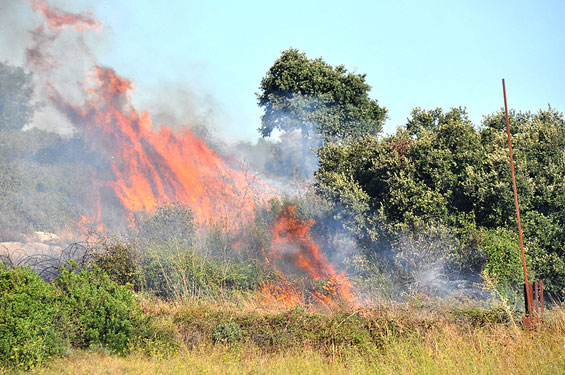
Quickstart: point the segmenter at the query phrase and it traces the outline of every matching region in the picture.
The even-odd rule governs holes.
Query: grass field
[[[144,305],[148,313],[154,316],[157,324],[171,334],[170,343],[149,345],[142,350],[134,348],[128,356],[119,356],[100,349],[78,350],[34,370],[35,374],[319,374],[565,374],[565,308],[555,307],[549,311],[544,325],[536,332],[525,331],[502,309],[484,309],[461,306],[446,308],[437,303],[388,304],[375,308],[308,310],[300,308],[288,309],[272,307],[268,309],[251,303],[216,302],[168,303],[156,300],[145,300]]]

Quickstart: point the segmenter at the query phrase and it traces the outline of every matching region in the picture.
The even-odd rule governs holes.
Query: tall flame
[[[95,140],[110,162],[113,179],[106,183],[114,192],[124,209],[131,214],[140,211],[151,211],[158,205],[173,202],[182,202],[193,210],[196,222],[203,223],[224,219],[229,227],[252,216],[255,205],[267,198],[265,185],[254,175],[225,160],[187,127],[176,132],[164,126],[155,129],[148,111],[140,112],[131,104],[133,82],[118,75],[112,69],[98,65],[93,57],[86,51],[88,62],[93,65],[90,78],[81,80],[78,84],[83,101],[78,104],[70,99],[66,89],[58,87],[60,81],[47,79],[46,86],[51,100],[90,141]],[[98,28],[99,22],[92,15],[69,13],[49,7],[46,1],[30,0],[33,10],[43,15],[47,25],[47,31],[41,25],[32,32],[32,44],[28,50],[28,62],[48,76],[54,69],[64,67],[58,62],[49,61],[53,58],[48,49],[61,32],[62,26],[73,26],[78,33],[85,28]]]
[[[89,89],[84,104],[74,105],[63,98],[56,90],[52,91],[51,99],[76,125],[98,139],[101,146],[111,157],[111,167],[116,179],[109,183],[125,209],[130,212],[151,211],[158,205],[175,201],[182,202],[191,207],[198,222],[202,223],[224,217],[232,220],[251,217],[256,203],[263,198],[260,188],[262,184],[255,176],[231,167],[226,161],[187,128],[175,133],[165,126],[155,130],[148,112],[139,113],[130,102],[129,97],[132,87],[132,82],[119,76],[112,69],[96,66],[95,71],[95,85]]]
[[[131,102],[133,82],[120,76],[112,69],[99,65],[82,42],[81,49],[86,55],[90,78],[77,79],[79,99],[73,97],[57,77],[56,69],[62,69],[73,62],[61,63],[59,53],[51,54],[50,50],[65,26],[73,27],[77,33],[87,28],[98,28],[99,22],[92,15],[70,13],[49,7],[44,0],[29,0],[33,10],[40,13],[45,20],[46,28],[39,26],[31,34],[32,43],[28,51],[28,63],[46,77],[46,88],[51,101],[91,142],[96,142],[110,164],[111,176],[108,182],[95,181],[98,186],[109,187],[128,214],[150,211],[160,204],[181,202],[192,208],[196,221],[202,224],[223,219],[232,227],[252,217],[255,206],[273,196],[274,192],[254,175],[225,160],[187,127],[175,132],[165,126],[155,127],[148,111],[138,111]],[[338,297],[352,303],[351,285],[345,274],[336,272],[311,236],[310,230],[314,222],[299,219],[296,214],[296,206],[288,205],[282,210],[271,226],[271,245],[269,254],[263,251],[266,261],[283,272],[290,269],[309,279],[309,287],[303,290],[285,279],[278,285],[265,285],[261,291],[286,305],[301,303],[306,299],[327,303]],[[98,200],[95,220],[84,215],[79,225],[90,226],[101,218],[99,198]]]

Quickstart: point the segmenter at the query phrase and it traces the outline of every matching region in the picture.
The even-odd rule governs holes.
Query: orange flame
[[[41,0],[29,0],[34,11],[41,13],[47,22],[50,28],[57,29],[67,25],[74,26],[77,31],[81,31],[87,28],[93,28],[95,29],[100,27],[100,22],[92,15],[88,13],[82,14],[65,12],[56,8],[53,8],[48,5],[47,1]]]
[[[319,302],[327,303],[332,302],[334,297],[338,296],[347,303],[355,300],[351,292],[352,286],[350,282],[343,272],[337,273],[310,235],[310,229],[315,222],[314,220],[301,220],[296,215],[296,206],[286,205],[271,226],[271,241],[270,262],[277,268],[285,273],[298,271],[313,280],[313,287],[312,296]]]
[[[225,219],[229,228],[252,218],[256,204],[262,203],[275,194],[255,176],[226,161],[188,128],[175,132],[165,126],[155,128],[147,111],[139,112],[130,102],[134,83],[118,75],[111,69],[97,65],[91,55],[93,79],[79,85],[85,99],[78,104],[61,94],[67,92],[47,80],[46,85],[51,100],[83,134],[96,141],[110,162],[112,177],[104,186],[110,187],[131,219],[134,212],[153,210],[158,205],[179,201],[192,208],[196,221],[202,224]],[[318,302],[329,303],[338,295],[343,301],[354,301],[350,282],[343,273],[337,273],[311,237],[310,229],[314,222],[297,219],[295,206],[286,206],[271,227],[272,237],[270,254],[263,252],[266,262],[281,270],[289,265],[311,279],[310,295]],[[74,14],[51,8],[43,0],[30,0],[33,9],[43,15],[50,32],[46,33],[41,25],[32,32],[32,47],[28,49],[28,62],[45,73],[66,65],[57,63],[47,49],[66,25],[73,26],[77,32],[99,27],[99,22],[89,14]],[[264,285],[261,289],[264,296],[275,299],[286,306],[292,306],[305,301],[305,292],[284,279],[279,285]],[[100,211],[95,219],[84,216],[79,225],[90,225],[100,221]]]
[[[269,189],[253,175],[227,162],[187,127],[176,132],[164,126],[155,129],[148,112],[138,112],[130,100],[133,82],[122,77],[109,68],[99,66],[93,61],[93,78],[79,85],[85,100],[78,105],[62,94],[66,92],[48,80],[46,86],[52,102],[68,117],[71,122],[91,140],[95,139],[109,161],[114,178],[105,185],[111,188],[131,218],[133,212],[153,210],[156,206],[172,202],[181,202],[193,209],[195,220],[200,224],[225,220],[229,229],[252,216],[256,204],[265,200],[270,195],[264,192]],[[45,60],[52,57],[46,49],[57,36],[62,25],[73,25],[78,32],[87,27],[98,27],[99,23],[92,15],[68,13],[49,7],[44,0],[30,0],[33,10],[42,14],[51,33],[46,35],[41,26],[32,33],[33,46],[28,49],[28,61],[36,67],[49,69],[62,66]]]
[[[304,296],[302,292],[295,286],[283,279],[276,284],[268,283],[259,287],[260,298],[260,302],[265,305],[278,305],[287,308],[291,308],[295,306],[303,304]]]
[[[257,188],[263,184],[253,176],[230,166],[202,140],[186,128],[177,133],[165,127],[155,130],[148,112],[139,113],[131,104],[129,97],[133,83],[119,76],[109,68],[95,67],[95,86],[88,89],[87,99],[83,105],[77,106],[66,101],[57,91],[53,90],[51,98],[75,124],[100,140],[100,144],[111,157],[111,166],[116,180],[109,184],[124,207],[128,212],[150,211],[158,205],[175,201],[180,201],[191,207],[198,222],[203,223],[227,217],[233,220],[251,217],[257,202],[266,198]]]

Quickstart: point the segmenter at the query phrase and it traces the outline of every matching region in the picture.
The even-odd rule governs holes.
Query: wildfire
[[[296,215],[296,206],[286,205],[271,226],[271,240],[270,263],[284,273],[298,273],[310,279],[309,295],[318,303],[330,303],[337,297],[348,303],[354,302],[354,297],[351,291],[352,287],[350,282],[343,272],[337,273],[310,235],[310,229],[315,222],[314,220],[301,220]],[[302,297],[289,288],[283,288],[275,291],[280,294],[287,294],[287,299],[291,301]]]
[[[100,22],[89,13],[81,14],[70,13],[49,7],[45,0],[29,0],[33,10],[42,15],[46,25],[40,25],[31,32],[31,43],[27,51],[28,64],[39,72],[45,80],[45,88],[51,101],[74,125],[89,142],[96,144],[110,167],[104,178],[95,175],[92,182],[118,199],[131,225],[134,213],[152,211],[159,205],[180,201],[192,209],[196,221],[200,224],[224,222],[230,229],[252,218],[256,205],[264,203],[276,193],[254,175],[223,158],[187,127],[175,131],[165,126],[155,127],[148,112],[136,110],[131,100],[134,83],[109,68],[99,65],[79,36],[79,61],[76,65],[87,68],[75,78],[60,80],[61,70],[74,61],[61,61],[61,49],[52,48],[62,32],[72,28],[78,33],[88,28],[99,28]],[[314,222],[297,218],[295,206],[286,206],[270,227],[272,238],[269,252],[262,249],[266,262],[285,274],[290,273],[303,278],[301,286],[284,279],[278,284],[265,284],[260,290],[266,300],[274,300],[288,307],[298,304],[329,303],[338,300],[352,302],[351,284],[344,274],[336,272],[309,233]],[[95,217],[85,215],[77,224],[81,227],[93,227],[102,232],[103,213],[97,200]],[[69,52],[69,58],[75,58],[75,51],[65,47],[63,51]],[[68,82],[77,82],[75,87],[68,89]]]
[[[269,283],[262,285],[259,289],[261,303],[265,305],[278,305],[287,308],[291,308],[298,305],[302,305],[304,301],[304,296],[299,288],[286,280],[282,279],[279,283],[275,284]]]
[[[113,178],[104,185],[111,188],[125,210],[131,215],[136,212],[153,210],[156,206],[172,202],[181,202],[193,209],[195,220],[201,224],[225,220],[230,229],[252,216],[255,205],[270,197],[264,191],[266,187],[257,177],[227,162],[187,127],[175,132],[165,126],[157,128],[153,125],[149,112],[139,112],[131,103],[133,82],[118,75],[112,69],[98,65],[94,62],[90,78],[79,84],[83,99],[79,104],[64,95],[64,88],[57,88],[56,84],[47,80],[46,85],[51,100],[90,141],[94,140],[110,162]],[[28,62],[39,68],[53,68],[57,65],[41,58],[51,56],[44,41],[52,42],[57,36],[61,27],[65,25],[75,26],[76,31],[82,31],[84,27],[97,27],[98,21],[90,15],[68,13],[50,8],[45,1],[32,0],[32,8],[43,15],[52,34],[46,36],[41,26],[32,33],[33,46],[28,49]]]
[[[86,28],[100,28],[100,22],[92,15],[87,13],[85,14],[79,14],[66,12],[49,6],[46,1],[40,0],[29,0],[30,3],[33,10],[41,13],[51,29],[56,29],[68,25],[74,26],[77,31],[81,31]]]

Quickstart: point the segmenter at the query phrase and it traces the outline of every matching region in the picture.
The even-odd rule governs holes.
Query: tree
[[[481,128],[473,126],[462,108],[426,111],[416,108],[406,126],[397,130],[396,134],[382,138],[370,137],[345,144],[326,144],[319,151],[320,167],[315,175],[317,192],[347,215],[355,215],[352,220],[343,221],[353,233],[376,233],[384,225],[389,233],[418,233],[434,226],[448,227],[459,238],[459,254],[453,254],[458,263],[477,272],[484,270],[501,280],[513,283],[520,279],[519,268],[514,263],[519,245],[511,234],[517,232],[503,111],[485,117]],[[562,114],[550,108],[534,114],[510,112],[510,121],[514,147],[516,174],[527,253],[536,278],[542,278],[547,289],[559,296],[565,295],[565,210],[565,183],[562,178],[565,174],[565,122]]]
[[[303,136],[310,137],[319,134],[324,141],[340,141],[346,139],[357,139],[366,135],[374,135],[380,132],[387,113],[386,109],[378,105],[377,101],[369,98],[368,93],[371,88],[365,81],[366,74],[350,73],[342,64],[334,68],[320,59],[308,59],[305,54],[293,48],[283,51],[280,58],[276,60],[261,82],[258,103],[264,110],[261,126],[258,130],[264,138],[270,136],[274,128],[283,131],[301,130]]]
[[[33,93],[31,74],[25,73],[24,68],[10,66],[0,62],[0,129],[20,130],[26,125],[30,123],[33,117],[35,108],[31,101]]]

